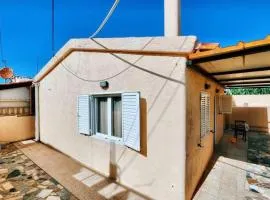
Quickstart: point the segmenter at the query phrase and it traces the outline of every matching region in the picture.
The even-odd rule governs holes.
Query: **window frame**
[[[82,94],[78,95],[77,102],[77,113],[78,111],[78,107],[82,104],[78,100],[80,96],[84,96],[84,95],[89,97],[89,114],[90,118],[89,121],[90,125],[89,134],[79,134],[82,135],[89,136],[94,139],[95,139],[109,143],[113,143],[125,146],[140,153],[141,149],[141,125],[140,127],[141,121],[141,102],[140,98],[141,95],[139,91],[119,91],[117,92],[103,92],[88,94]],[[106,135],[101,133],[96,134],[96,107],[95,102],[98,97],[105,97],[107,98],[120,97],[121,101],[121,115],[122,119],[120,120],[122,124],[121,123],[122,131],[121,138],[116,136]],[[127,117],[127,115],[132,117],[132,124],[126,123],[130,121],[130,118]],[[78,123],[78,131],[80,127]],[[112,120],[111,123],[112,126]],[[114,134],[117,135],[119,134]]]
[[[94,123],[93,121],[94,127],[94,134],[93,136],[99,139],[113,141],[122,144],[124,143],[123,136],[123,132],[121,138],[119,137],[113,136],[112,133],[113,113],[112,98],[115,97],[121,97],[121,102],[122,100],[121,93],[113,93],[111,94],[100,94],[92,95],[94,99]],[[98,125],[98,111],[97,113],[98,105],[98,98],[107,98],[107,130],[108,134],[105,134],[97,131]],[[122,124],[122,119],[121,122]]]

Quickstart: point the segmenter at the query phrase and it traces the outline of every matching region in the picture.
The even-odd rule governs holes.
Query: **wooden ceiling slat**
[[[240,73],[254,72],[265,71],[270,70],[270,66],[266,66],[268,67],[264,67],[250,68],[245,68],[232,71],[225,71],[213,73],[209,73],[209,74],[214,76],[221,75],[235,74]]]
[[[259,79],[270,79],[270,78],[269,74],[268,76],[264,76],[252,77],[248,77],[234,78],[227,78],[219,79],[217,80],[221,82],[232,81],[241,81]]]
[[[266,84],[262,85],[233,85],[225,87],[230,89],[231,88],[269,88],[270,86],[270,84]]]
[[[259,86],[266,85],[270,85],[270,37],[265,38],[267,39],[255,41],[247,43],[241,42],[234,46],[227,47],[223,48],[215,48],[211,50],[207,51],[200,52],[196,52],[189,55],[189,63],[193,68],[203,72],[203,75],[210,77],[215,80],[219,83],[226,86],[237,86],[235,87],[253,86],[257,85]]]
[[[238,83],[240,82],[237,83],[233,82],[225,83],[224,85],[228,86],[229,85],[236,85],[240,84],[241,85],[256,84],[270,84],[270,80],[266,81],[261,81],[247,82],[242,82]]]

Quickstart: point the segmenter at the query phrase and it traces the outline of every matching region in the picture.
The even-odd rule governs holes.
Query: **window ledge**
[[[123,140],[124,139],[120,138],[119,139],[115,137],[106,136],[104,135],[105,136],[99,135],[93,135],[92,137],[99,140],[105,141],[109,143],[113,142],[114,143],[121,145],[124,145]]]

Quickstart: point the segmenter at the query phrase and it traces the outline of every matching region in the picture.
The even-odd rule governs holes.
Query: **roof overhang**
[[[2,84],[0,84],[0,90],[10,89],[15,88],[25,87],[29,87],[31,86],[33,82],[31,81],[25,81],[21,82],[17,82]]]
[[[189,55],[189,59],[188,66],[205,75],[227,88],[240,87],[270,87],[270,39],[269,35],[266,39],[260,40],[255,41],[247,43],[241,42],[234,46],[227,47],[223,48],[218,47],[211,50],[201,52],[199,51],[193,53]]]

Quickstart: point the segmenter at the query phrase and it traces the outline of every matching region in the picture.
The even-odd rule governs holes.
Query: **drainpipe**
[[[40,104],[39,99],[39,83],[36,83],[34,84],[35,88],[35,141],[39,141],[40,139],[40,117],[39,102]]]
[[[180,34],[180,0],[164,0],[164,34],[166,37],[173,36],[179,36]]]

